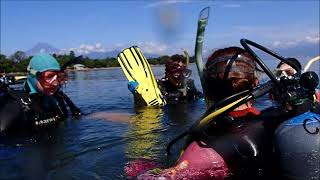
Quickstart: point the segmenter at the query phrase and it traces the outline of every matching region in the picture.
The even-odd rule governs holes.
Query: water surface
[[[199,101],[194,103],[171,106],[167,106],[163,108],[134,108],[132,95],[127,89],[127,81],[119,67],[114,69],[71,72],[69,84],[63,89],[86,115],[79,119],[70,118],[49,132],[42,134],[35,138],[28,137],[8,137],[0,139],[0,179],[125,179],[123,168],[127,162],[140,158],[151,159],[165,165],[172,163],[176,158],[184,142],[179,142],[173,149],[174,155],[170,157],[165,156],[165,148],[169,141],[192,125],[205,111],[205,102]],[[111,113],[117,114],[124,114],[123,118],[114,118],[106,116],[105,118],[91,118],[90,114],[98,112]],[[195,65],[190,65],[193,72],[192,76],[197,86],[200,90],[200,84]],[[158,78],[164,76],[164,66],[155,67],[151,67]],[[272,104],[264,96],[259,102],[258,108],[262,109]],[[276,66],[272,61],[271,65]]]

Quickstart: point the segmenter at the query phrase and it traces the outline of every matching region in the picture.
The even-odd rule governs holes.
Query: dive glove
[[[136,89],[139,85],[139,83],[135,81],[131,81],[129,82],[128,83],[128,90],[133,93],[135,93]]]

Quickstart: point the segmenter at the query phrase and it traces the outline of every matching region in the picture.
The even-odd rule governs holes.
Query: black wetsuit
[[[208,127],[203,131],[194,134],[190,141],[199,140],[205,142],[208,148],[214,149],[225,161],[230,171],[229,179],[283,179],[286,172],[282,169],[289,169],[288,165],[293,166],[299,166],[304,162],[300,162],[295,159],[295,164],[289,164],[286,162],[294,162],[285,160],[285,167],[280,167],[280,154],[289,154],[293,157],[301,156],[305,158],[307,165],[299,171],[289,173],[303,174],[303,171],[311,176],[305,176],[305,180],[309,177],[320,177],[319,168],[320,168],[319,143],[320,138],[319,133],[315,134],[306,133],[302,125],[294,129],[292,125],[288,125],[285,129],[282,125],[292,118],[309,111],[315,113],[319,114],[320,107],[317,103],[310,107],[310,104],[305,104],[294,111],[288,112],[279,107],[272,107],[262,111],[260,116],[249,112],[244,115],[236,117],[230,115],[216,119],[213,124]],[[295,142],[305,142],[304,150],[298,154],[294,151],[300,143]],[[291,146],[285,147],[285,143],[277,144],[279,140],[284,140]],[[280,150],[287,149],[285,152],[276,152],[280,145]],[[309,127],[310,131],[315,131],[315,127]],[[288,150],[288,147],[296,147],[291,150]],[[295,137],[299,133],[300,138]],[[319,156],[314,156],[316,152]],[[318,124],[320,126],[320,118]]]
[[[57,91],[53,96],[47,96],[41,95],[37,93],[29,95],[28,89],[24,90],[10,90],[9,88],[6,92],[2,91],[0,109],[0,132],[9,132],[29,130],[35,130],[44,128],[54,124],[60,121],[65,119],[68,115],[68,113],[65,102],[65,94],[61,91]],[[76,111],[80,114],[80,110],[76,107]]]
[[[159,87],[166,100],[168,104],[175,104],[186,103],[198,100],[198,99],[203,97],[202,93],[197,90],[195,86],[194,81],[191,79],[187,79],[186,83],[186,87],[184,90],[183,88],[179,89],[179,87],[175,86],[166,78],[162,78],[162,79],[158,81]],[[186,95],[183,95],[183,91],[186,91]]]
[[[248,111],[243,115],[235,117],[231,115],[215,120],[215,123],[203,131],[195,134],[194,138],[202,141],[206,143],[208,148],[213,148],[225,161],[230,171],[229,173],[228,179],[269,179],[271,176],[272,166],[270,166],[272,158],[272,149],[271,138],[264,126],[264,122],[261,118],[261,115]]]

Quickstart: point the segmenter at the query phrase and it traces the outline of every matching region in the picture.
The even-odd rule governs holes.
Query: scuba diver
[[[291,62],[295,67],[292,67],[284,62],[281,61],[277,66],[274,72],[275,75],[279,77],[282,75],[287,76],[291,76],[297,73],[299,74],[297,75],[301,75],[302,67],[301,63],[295,58],[287,58],[287,60]]]
[[[167,104],[176,104],[192,102],[202,98],[202,93],[197,90],[193,80],[189,78],[191,74],[191,70],[187,69],[188,59],[181,55],[176,54],[172,56],[167,61],[165,65],[165,77],[157,81],[161,92],[166,100]],[[128,88],[134,95],[136,105],[137,104],[141,104],[142,99],[138,97],[135,92],[139,83],[134,81],[128,83]]]
[[[205,172],[202,179],[212,178],[225,179],[223,178],[238,179],[260,179],[269,178],[271,172],[270,163],[270,158],[272,154],[271,138],[267,136],[267,132],[261,119],[262,112],[255,108],[252,101],[248,101],[215,120],[215,122],[202,130],[194,133],[189,140],[189,144],[185,150],[178,163],[188,162],[189,164],[194,163],[191,168],[196,168],[192,171]],[[252,89],[257,86],[259,82],[256,73],[257,71],[255,62],[251,55],[243,49],[238,47],[228,47],[214,52],[209,58],[205,66],[204,73],[208,97],[209,101],[216,103],[226,98],[243,91]],[[211,177],[209,176],[211,172],[221,172]],[[200,163],[195,159],[201,158],[204,161]],[[199,157],[193,157],[198,151]]]
[[[319,142],[320,138],[319,134],[320,116],[319,94],[316,90],[319,83],[319,79],[316,73],[308,71],[303,73],[301,73],[302,68],[299,62],[293,58],[286,59],[293,64],[291,65],[283,62],[278,65],[274,75],[280,80],[280,87],[272,89],[270,93],[273,100],[279,103],[279,106],[267,109],[266,113],[271,114],[268,121],[266,121],[265,125],[272,133],[274,137],[274,152],[276,169],[280,179],[304,180],[315,179],[319,179],[320,175],[320,150]],[[276,90],[279,88],[288,92],[286,92]],[[300,166],[303,162],[304,166]],[[283,83],[286,86],[281,86]]]
[[[20,132],[24,130],[40,130],[51,125],[63,120],[68,117],[68,111],[66,105],[67,104],[73,116],[77,117],[81,115],[81,111],[74,104],[61,90],[61,86],[65,84],[67,80],[67,76],[64,71],[65,65],[61,69],[58,62],[53,56],[45,54],[39,54],[32,57],[27,69],[28,73],[26,82],[25,82],[23,90],[14,90],[7,84],[1,83],[1,91],[0,95],[1,99],[0,112],[0,133],[13,132]]]
[[[189,78],[191,74],[191,70],[187,69],[186,60],[185,56],[179,55],[173,55],[172,57],[168,59],[165,65],[165,77],[164,77],[158,81],[159,86],[162,93],[165,97],[169,105],[170,104],[174,104],[191,102],[197,100],[202,97],[202,94],[196,88],[194,82],[194,80]]]
[[[302,66],[300,62],[295,58],[286,58],[286,60],[292,63],[291,67],[290,65],[286,63],[281,61],[277,66],[275,70],[274,71],[275,76],[279,78],[283,77],[281,76],[287,76],[285,77],[292,76],[301,76],[302,72]],[[317,89],[314,95],[314,100],[320,102],[320,93]],[[271,99],[273,99],[272,94],[271,92],[270,97],[271,95]],[[305,69],[304,72],[306,71]]]

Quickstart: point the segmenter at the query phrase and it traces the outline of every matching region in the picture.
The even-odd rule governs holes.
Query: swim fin
[[[119,53],[117,59],[125,75],[129,81],[135,81],[139,83],[139,85],[136,90],[137,93],[140,94],[148,106],[159,105],[165,105],[166,102],[160,90],[157,82],[147,60],[140,50],[140,48],[136,46],[128,48]]]

